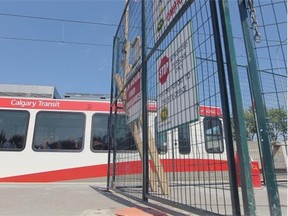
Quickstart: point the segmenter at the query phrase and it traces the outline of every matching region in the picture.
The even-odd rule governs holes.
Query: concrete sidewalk
[[[163,216],[174,215],[179,216],[194,215],[172,207],[149,201],[149,205],[133,200],[110,191],[106,191],[106,185],[103,181],[98,183],[74,183],[32,184],[0,184],[0,216],[19,216],[17,215],[26,216],[93,216],[97,215],[106,216],[110,216],[114,215],[123,216],[130,216],[134,215],[141,216]],[[266,187],[254,190],[257,211],[257,215],[270,215],[269,210]],[[282,215],[287,215],[287,183],[279,183],[279,192],[281,203]]]
[[[0,184],[0,215],[5,216],[11,215],[32,216],[93,216],[97,215],[101,216],[130,215],[136,212],[137,216],[146,215],[166,216],[167,214],[163,212],[146,206],[138,202],[113,194],[113,192],[106,191],[105,187],[105,183],[93,183],[89,184],[85,183],[58,183],[50,184],[44,183],[46,184]]]

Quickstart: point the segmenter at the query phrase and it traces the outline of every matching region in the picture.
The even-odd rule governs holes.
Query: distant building
[[[61,97],[57,90],[54,86],[50,86],[30,85],[26,85],[8,84],[0,84],[0,96],[17,97],[24,97],[47,98],[60,99]]]
[[[0,96],[15,97],[21,97],[40,98],[62,99],[55,86],[31,85],[8,84],[0,84]],[[67,93],[63,95],[65,99],[78,100],[102,100],[109,101],[110,99],[110,94],[99,94],[77,93]]]
[[[109,101],[110,99],[110,94],[95,94],[79,93],[68,93],[64,94],[64,96],[65,99],[80,100],[104,100]]]

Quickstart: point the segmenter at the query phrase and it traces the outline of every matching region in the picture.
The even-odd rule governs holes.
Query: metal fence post
[[[229,107],[229,101],[226,81],[225,76],[225,72],[223,59],[223,55],[221,43],[219,24],[217,16],[217,11],[216,4],[215,0],[210,0],[210,5],[212,21],[214,37],[215,45],[215,50],[217,59],[217,63],[221,93],[221,101],[223,105],[222,110],[223,108],[223,118],[225,134],[225,138],[229,168],[230,189],[231,193],[232,205],[233,211],[233,215],[241,215],[239,197],[236,175],[237,176],[234,156],[234,152],[233,145],[230,144],[234,142],[233,141]]]
[[[113,110],[112,109],[112,105],[110,105],[110,118],[108,124],[109,137],[108,154],[108,158],[107,167],[108,165],[107,172],[107,190],[109,189],[110,183],[110,171],[111,155],[112,137],[112,129],[111,118]],[[114,66],[116,50],[115,41],[116,41],[116,37],[114,37],[113,42],[112,62],[112,72],[111,77],[113,77],[114,71]],[[111,79],[110,99],[110,104],[112,104],[113,98],[113,79]]]
[[[281,210],[279,196],[278,188],[276,180],[274,165],[269,143],[268,131],[266,123],[265,111],[262,98],[256,61],[256,56],[253,49],[253,45],[250,32],[248,13],[247,14],[246,4],[244,0],[239,0],[239,9],[241,18],[241,22],[246,51],[249,70],[248,70],[252,84],[251,89],[252,89],[256,107],[256,122],[258,126],[260,134],[259,133],[262,151],[263,159],[265,162],[264,167],[263,167],[266,179],[270,211],[271,215],[281,215]]]
[[[142,122],[143,150],[143,186],[142,197],[143,201],[148,201],[148,199],[146,195],[149,193],[149,166],[148,145],[148,126],[147,105],[147,62],[145,61],[146,55],[146,6],[145,8],[146,1],[142,0],[142,13],[141,11],[142,17],[142,69],[141,87],[142,93]]]
[[[231,24],[228,2],[227,0],[220,0],[219,3],[220,14],[222,23],[225,50],[227,62],[228,76],[230,86],[232,107],[233,111],[233,118],[235,127],[235,131],[239,131],[236,134],[236,139],[237,149],[239,156],[239,162],[241,178],[242,192],[244,208],[244,215],[256,215],[255,201],[254,196],[254,191],[252,186],[251,171],[250,161],[247,142],[247,136],[245,128],[244,119],[244,115],[238,73],[236,58],[235,49],[233,39]]]

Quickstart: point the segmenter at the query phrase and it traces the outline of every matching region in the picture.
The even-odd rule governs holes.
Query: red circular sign
[[[164,58],[163,56],[160,62],[158,73],[160,74],[158,74],[159,76],[159,80],[161,84],[164,84],[166,81],[170,71],[169,68],[169,59],[165,54]]]

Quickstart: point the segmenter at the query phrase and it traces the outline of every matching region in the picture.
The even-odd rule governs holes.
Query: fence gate
[[[286,21],[278,21],[263,27],[255,13],[269,6],[275,13],[276,3],[258,5],[252,1],[240,1],[176,0],[131,1],[127,2],[117,31],[114,38],[112,72],[110,133],[108,187],[133,198],[146,201],[150,199],[198,214],[239,215],[255,215],[257,211],[254,196],[255,179],[251,177],[251,167],[252,161],[263,170],[263,175],[259,176],[259,182],[266,183],[271,189],[267,192],[271,214],[281,215],[279,199],[275,198],[278,194],[271,145],[271,135],[277,135],[273,143],[286,146],[287,128],[277,129],[275,120],[280,111],[282,120],[287,122],[286,82],[287,72],[285,44],[280,25]],[[269,34],[265,31],[272,25],[278,29],[278,43],[269,42]],[[262,56],[262,46],[257,43],[262,30],[266,32],[261,40],[267,41],[263,49],[268,50],[269,55]],[[277,52],[277,61],[271,60],[275,57],[270,55],[271,49]],[[270,59],[270,64],[262,65],[262,57]],[[265,78],[274,84],[274,89],[267,85]],[[257,160],[252,159],[251,155],[257,155]],[[254,56],[254,61],[245,56]],[[255,33],[255,40],[249,36]],[[252,145],[256,153],[251,153]],[[285,142],[277,142],[281,138]],[[266,162],[264,167],[262,157]],[[118,120],[122,124],[115,124]],[[281,88],[278,84],[281,80]]]

